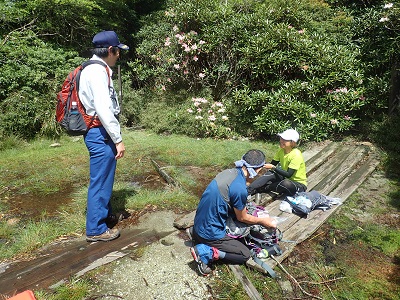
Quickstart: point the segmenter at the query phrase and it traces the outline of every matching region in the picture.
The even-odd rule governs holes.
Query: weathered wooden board
[[[79,276],[92,269],[102,264],[105,264],[130,253],[127,249],[147,245],[162,238],[171,232],[159,233],[152,230],[126,229],[120,237],[111,243],[100,242],[94,243],[89,243],[84,240],[62,243],[46,249],[46,253],[28,261],[21,261],[13,263],[0,272],[0,294],[10,296],[28,289],[46,288],[64,280],[73,275]]]
[[[324,157],[322,164],[318,163],[310,163],[311,167],[309,178],[311,185],[310,190],[316,190],[325,195],[335,198],[340,198],[343,203],[375,169],[379,162],[371,150],[370,146],[359,144],[347,144],[335,145],[329,144],[327,148],[322,150],[315,159],[321,161],[320,157]],[[282,255],[274,258],[279,262],[281,262],[290,255],[295,246],[310,237],[341,205],[336,205],[327,211],[317,210],[312,211],[306,218],[302,218],[295,215],[279,211],[280,200],[276,200],[265,207],[272,216],[278,216],[287,219],[278,226],[284,234],[284,239],[292,242],[282,242],[280,247],[284,250]],[[274,268],[278,263],[271,258],[263,260],[269,265]],[[312,157],[310,162],[315,161]],[[259,270],[254,264],[252,266]]]
[[[234,274],[236,278],[240,279],[239,280],[242,284],[246,292],[252,300],[261,300],[263,299],[257,290],[251,282],[246,276],[240,268],[240,266],[236,265],[229,265],[230,268]]]

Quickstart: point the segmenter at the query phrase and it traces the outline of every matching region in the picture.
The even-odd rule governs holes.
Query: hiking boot
[[[190,248],[191,253],[194,260],[197,262],[198,268],[199,273],[205,276],[209,275],[212,271],[212,269],[206,263],[201,260],[200,255],[198,251],[197,245],[195,246]],[[201,245],[203,244],[198,244]]]
[[[91,236],[86,236],[86,240],[89,242],[104,241],[110,241],[115,239],[119,237],[120,233],[118,229],[107,229],[105,232],[99,235]]]

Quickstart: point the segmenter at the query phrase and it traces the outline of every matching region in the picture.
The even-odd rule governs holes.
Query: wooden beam
[[[261,300],[263,299],[257,290],[251,282],[246,276],[238,265],[229,265],[230,268],[235,276],[242,284],[244,288],[250,299],[255,300]]]

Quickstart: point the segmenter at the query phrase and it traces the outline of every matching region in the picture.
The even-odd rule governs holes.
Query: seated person
[[[297,131],[293,129],[289,129],[277,135],[280,137],[280,149],[276,152],[270,164],[264,164],[264,168],[270,170],[252,182],[248,187],[248,191],[251,196],[257,193],[265,193],[271,191],[288,196],[293,196],[299,192],[305,192],[307,188],[307,179],[305,163],[301,151],[296,148],[299,139],[299,135]]]
[[[268,217],[256,217],[247,213],[246,205],[248,193],[247,190],[247,183],[251,181],[258,173],[265,164],[265,156],[263,152],[259,150],[250,150],[244,155],[240,161],[235,162],[235,168],[228,169],[223,171],[216,176],[207,187],[202,196],[197,209],[194,221],[194,225],[190,233],[193,239],[195,246],[190,249],[193,257],[198,264],[198,269],[201,274],[208,275],[212,271],[209,264],[218,259],[229,264],[243,264],[251,257],[251,253],[245,244],[238,240],[231,237],[226,234],[226,222],[229,216],[233,217],[239,221],[250,225],[257,224],[267,227],[276,228],[276,223],[275,219]]]

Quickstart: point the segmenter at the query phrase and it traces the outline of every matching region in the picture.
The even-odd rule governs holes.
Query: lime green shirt
[[[306,169],[304,159],[302,154],[300,150],[296,148],[294,148],[287,154],[284,153],[284,149],[280,148],[276,153],[272,159],[280,162],[280,168],[286,171],[290,168],[296,170],[293,175],[289,179],[303,184],[307,186],[307,180]]]

